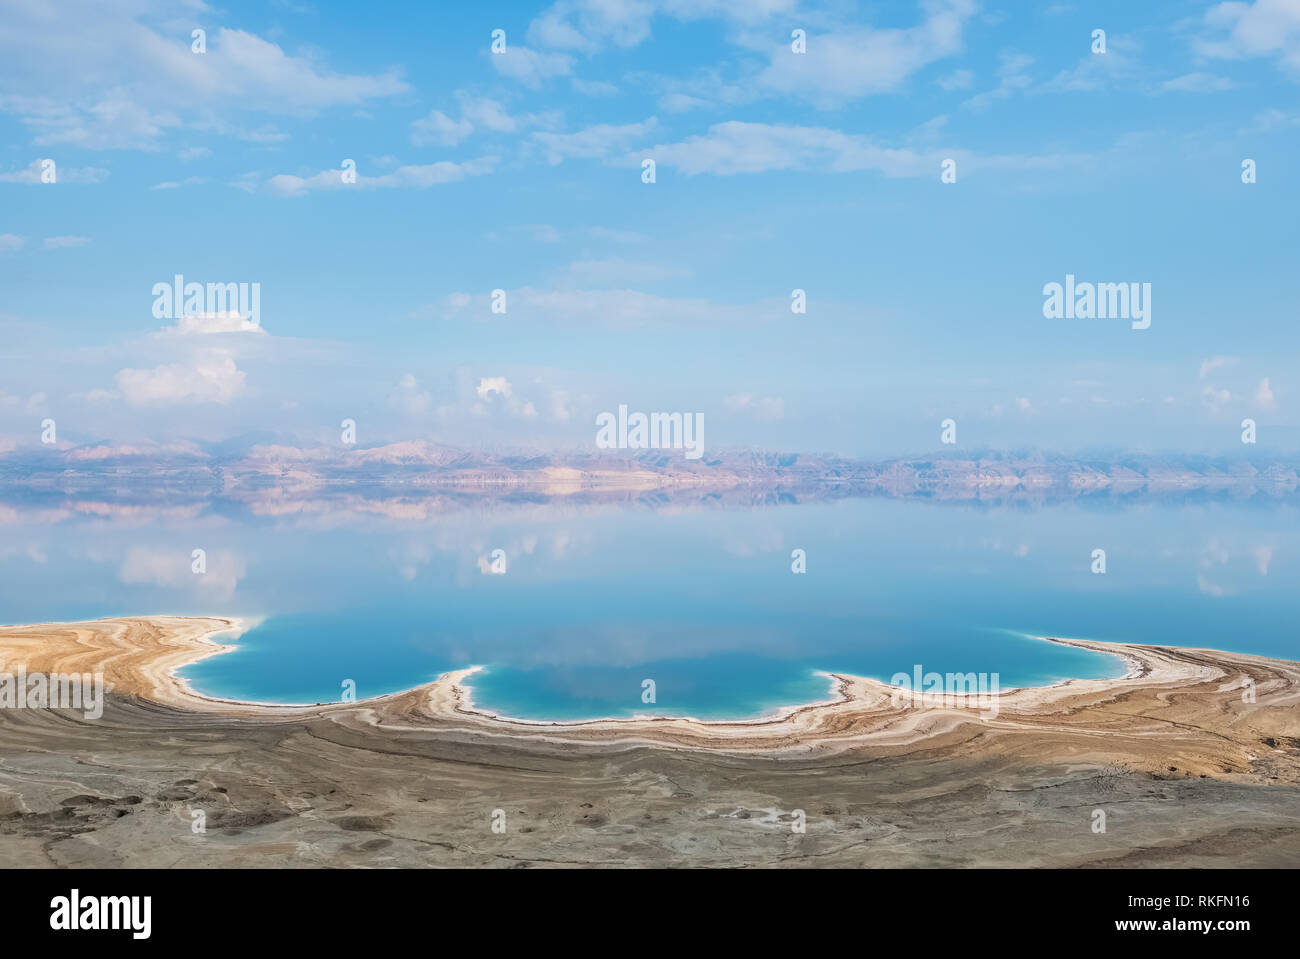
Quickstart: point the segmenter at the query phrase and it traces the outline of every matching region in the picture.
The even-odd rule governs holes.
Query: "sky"
[[[942,420],[956,420],[956,449],[1182,451],[1266,457],[1300,450],[1300,94],[1300,1],[1033,4],[966,0],[812,4],[791,0],[562,0],[556,3],[396,3],[5,0],[0,22],[0,451],[40,448],[45,419],[57,423],[57,446],[211,443],[239,436],[337,446],[343,419],[355,420],[359,447],[415,439],[473,448],[595,451],[596,415],[619,409],[701,414],[708,449],[758,448],[882,457],[941,450]],[[1044,287],[1075,280],[1149,288],[1149,327],[1121,318],[1046,317]],[[259,315],[158,315],[155,285],[185,282],[259,284]],[[1257,421],[1257,445],[1241,444],[1242,419]]]

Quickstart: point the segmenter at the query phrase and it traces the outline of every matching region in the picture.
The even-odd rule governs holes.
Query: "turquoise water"
[[[1031,634],[1212,647],[1299,659],[1297,579],[1300,538],[1294,511],[1209,506],[1089,510],[1073,505],[1028,510],[889,500],[851,500],[750,509],[579,508],[544,504],[415,520],[361,515],[327,525],[318,517],[196,517],[183,524],[97,521],[16,532],[39,537],[40,564],[4,556],[3,620],[18,622],[160,612],[260,618],[232,652],[187,667],[183,674],[202,692],[228,697],[290,703],[337,701],[347,680],[360,698],[396,691],[471,664],[488,667],[471,681],[478,706],[508,715],[545,721],[648,714],[740,719],[827,696],[830,683],[818,670],[881,678],[914,671],[997,673],[1002,688],[1122,674],[1118,659],[1026,638]],[[196,545],[208,549],[209,569],[202,579],[189,573],[189,552]],[[506,551],[506,573],[484,573],[496,548]],[[1107,574],[1091,573],[1091,551],[1106,548]],[[807,574],[791,573],[791,550],[807,552]],[[656,702],[641,702],[645,679],[655,682]]]

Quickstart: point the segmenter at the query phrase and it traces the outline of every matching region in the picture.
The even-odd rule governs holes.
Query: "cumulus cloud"
[[[485,377],[480,379],[476,391],[479,399],[485,399],[494,393],[507,397],[512,395],[512,386],[505,377]]]
[[[236,312],[217,311],[184,315],[178,318],[174,326],[163,328],[163,333],[197,334],[204,335],[226,333],[250,333],[265,334],[265,330],[260,325]]]
[[[1255,394],[1255,398],[1260,407],[1267,409],[1272,409],[1275,404],[1275,395],[1270,383],[1270,379],[1266,377],[1259,384]]]
[[[116,382],[119,392],[129,405],[142,406],[210,402],[226,404],[244,392],[245,374],[237,368],[234,358],[228,351],[207,350],[199,353],[189,362],[178,362],[159,366],[149,370],[123,369],[116,374]]]
[[[538,414],[535,404],[530,400],[516,395],[511,383],[504,376],[480,378],[475,391],[478,401],[470,405],[470,412],[477,416],[485,416],[497,411],[502,411],[513,417],[529,420],[537,418]],[[452,408],[445,408],[441,411],[445,414],[452,412]]]

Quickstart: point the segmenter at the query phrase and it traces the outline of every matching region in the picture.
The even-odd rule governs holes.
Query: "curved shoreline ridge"
[[[1127,666],[1124,676],[1106,679],[1073,679],[1049,686],[1008,689],[975,704],[954,696],[947,704],[912,706],[890,701],[896,687],[868,678],[835,673],[833,698],[786,708],[761,718],[721,721],[671,717],[633,717],[551,722],[507,718],[475,706],[468,680],[480,666],[454,670],[416,688],[356,702],[290,706],[221,699],[198,693],[176,672],[183,666],[236,648],[217,640],[250,625],[238,618],[153,616],[0,627],[0,673],[24,666],[28,673],[103,673],[110,694],[165,707],[147,712],[153,722],[218,720],[248,722],[326,720],[354,730],[399,736],[435,732],[456,738],[481,737],[536,749],[625,748],[636,746],[803,756],[862,749],[889,756],[923,747],[945,749],[956,755],[1005,752],[1026,760],[1036,755],[1114,761],[1159,772],[1171,767],[1218,778],[1249,774],[1264,761],[1273,772],[1263,778],[1300,783],[1300,663],[1221,651],[1045,637],[1040,639],[1121,657]]]

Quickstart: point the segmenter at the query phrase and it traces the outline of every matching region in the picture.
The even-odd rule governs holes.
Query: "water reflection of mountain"
[[[1300,459],[1224,458],[1120,454],[1110,459],[992,453],[870,462],[829,456],[748,452],[725,453],[695,461],[657,450],[634,455],[490,455],[414,442],[359,450],[259,445],[243,451],[93,446],[56,450],[14,451],[0,457],[0,502],[25,513],[45,511],[110,515],[123,509],[196,510],[257,516],[328,512],[423,517],[469,509],[508,509],[560,503],[571,507],[633,506],[649,510],[692,508],[754,508],[877,496],[941,503],[1032,507],[1070,501],[1092,508],[1121,508],[1130,504],[1232,503],[1263,506],[1300,505]]]

